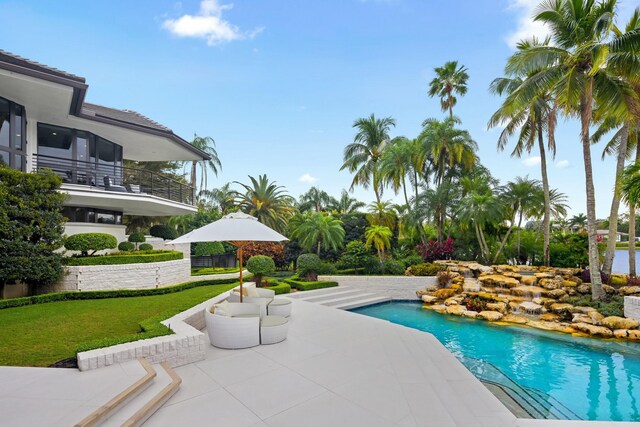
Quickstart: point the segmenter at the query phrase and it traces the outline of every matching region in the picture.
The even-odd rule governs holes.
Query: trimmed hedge
[[[119,251],[134,251],[135,249],[135,244],[127,241],[124,241],[119,243],[117,248],[118,248]]]
[[[178,251],[161,251],[163,252],[142,253],[124,254],[120,253],[112,255],[97,256],[91,257],[76,257],[64,258],[63,264],[69,266],[111,265],[130,264],[142,263],[159,262],[178,260],[184,257],[183,253]]]
[[[447,269],[447,267],[443,265],[430,263],[421,263],[423,264],[418,264],[408,267],[405,274],[411,276],[436,276],[438,272],[443,271]]]
[[[269,289],[274,291],[276,295],[282,294],[286,294],[291,292],[291,288],[290,284],[282,282],[272,282],[276,284],[271,286],[265,287],[265,289]]]
[[[92,255],[101,250],[117,248],[117,240],[115,236],[107,233],[80,233],[67,237],[64,243],[65,248],[69,250],[81,252],[83,256]]]
[[[188,282],[183,284],[160,288],[128,290],[122,290],[67,292],[52,293],[27,297],[0,300],[0,309],[25,306],[30,305],[61,301],[84,300],[112,298],[124,298],[168,294],[178,292],[201,286],[231,284],[238,282],[238,278],[232,278],[228,279],[218,279]]]
[[[338,286],[338,282],[328,281],[315,281],[311,282],[302,281],[291,279],[285,279],[284,282],[288,284],[293,288],[297,289],[299,291],[307,291],[325,288],[335,287]]]
[[[149,234],[154,237],[162,238],[165,240],[172,240],[177,238],[178,234],[175,228],[165,224],[158,224],[153,226],[149,230]]]
[[[153,245],[152,245],[148,243],[143,243],[139,245],[139,249],[140,251],[144,251],[153,250]]]

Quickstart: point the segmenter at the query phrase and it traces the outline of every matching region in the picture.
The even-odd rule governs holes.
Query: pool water
[[[448,315],[442,315],[423,308],[421,304],[413,301],[395,301],[387,303],[358,308],[350,311],[382,319],[431,333],[473,373],[482,380],[505,385],[536,407],[546,406],[549,413],[538,417],[593,420],[630,421],[640,421],[640,344],[575,337],[525,327],[496,325],[483,321]]]

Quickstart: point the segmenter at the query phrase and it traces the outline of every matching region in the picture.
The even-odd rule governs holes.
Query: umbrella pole
[[[238,253],[240,268],[239,274],[239,278],[240,286],[239,284],[240,294],[240,302],[243,302],[243,249],[242,245],[238,245]]]

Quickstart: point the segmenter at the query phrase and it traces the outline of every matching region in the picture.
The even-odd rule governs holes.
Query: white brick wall
[[[416,295],[416,291],[436,284],[436,277],[402,276],[337,276],[321,275],[318,280],[338,282],[341,285],[381,293],[389,296],[395,299],[417,299]]]
[[[207,343],[204,334],[201,330],[205,327],[204,310],[228,297],[230,292],[226,292],[176,315],[162,322],[173,331],[173,335],[152,338],[79,353],[77,355],[79,370],[84,371],[99,368],[136,359],[140,357],[145,357],[152,363],[166,362],[172,367],[180,366],[200,360],[204,360]]]
[[[631,318],[640,321],[640,297],[632,296],[624,296],[624,317]]]
[[[190,259],[179,260],[151,263],[93,266],[70,266],[65,268],[65,274],[62,279],[51,288],[46,290],[49,292],[128,289],[145,289],[169,286],[191,281]]]

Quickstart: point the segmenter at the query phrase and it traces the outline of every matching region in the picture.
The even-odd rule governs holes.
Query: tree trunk
[[[190,179],[191,185],[193,189],[194,192],[196,192],[196,175],[197,165],[197,161],[192,161]]]
[[[511,221],[511,225],[508,230],[501,243],[493,259],[493,264],[495,264],[507,241],[514,227],[515,217],[515,213],[514,216]]]
[[[618,220],[618,213],[620,202],[621,180],[624,169],[629,133],[629,123],[627,120],[623,127],[621,137],[622,138],[617,157],[615,185],[612,200],[609,219],[609,227],[607,245],[602,270],[607,276],[611,275],[613,259],[614,259],[616,243]]]
[[[598,250],[596,217],[595,208],[595,193],[593,179],[590,145],[591,145],[589,128],[590,128],[592,118],[593,88],[593,77],[587,77],[586,85],[580,99],[581,131],[581,139],[585,172],[586,201],[587,217],[588,247],[589,268],[591,277],[591,292],[593,300],[599,300],[605,295],[600,274]]]
[[[321,249],[321,240],[319,240],[317,244],[317,256],[320,257]]]
[[[481,236],[480,238],[479,228],[477,224],[478,223],[474,223],[474,228],[477,240],[479,244],[482,260],[485,261],[486,259],[485,253],[484,250],[484,245],[483,247]]]
[[[408,210],[410,210],[410,205],[407,192],[406,184],[406,180],[405,175],[403,175],[402,180],[403,191],[406,204]]]
[[[521,225],[523,217],[522,207],[520,210],[517,234],[517,255],[518,263],[520,263],[521,257],[521,253],[520,255],[521,249]]]
[[[550,263],[550,254],[549,250],[550,242],[550,191],[547,173],[546,152],[542,132],[542,123],[538,121],[538,140],[541,162],[541,172],[543,188],[544,198],[543,234],[543,264],[548,267]]]

